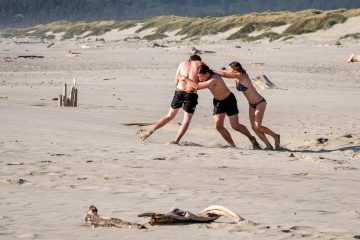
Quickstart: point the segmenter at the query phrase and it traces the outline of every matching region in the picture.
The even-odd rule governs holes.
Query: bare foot
[[[261,148],[255,137],[253,137],[251,141],[253,150],[261,150]]]
[[[267,146],[262,150],[273,150],[273,148],[270,144],[269,146]]]
[[[153,131],[148,131],[150,132],[146,132],[141,135],[140,138],[141,141],[144,141],[155,132]]]
[[[275,141],[275,150],[278,150],[280,147],[280,136],[278,133],[274,139]]]
[[[168,142],[167,145],[177,145],[180,143],[178,142],[177,142],[173,140],[173,141]]]

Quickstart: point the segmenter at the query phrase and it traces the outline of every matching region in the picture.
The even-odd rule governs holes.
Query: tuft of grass
[[[74,22],[60,21],[22,29],[9,29],[3,30],[0,36],[5,38],[18,37],[20,38],[27,37],[52,39],[55,33],[64,33],[63,39],[78,38],[86,38],[92,36],[99,36],[114,29],[122,30],[142,25],[135,31],[138,33],[148,29],[154,29],[154,33],[146,36],[142,39],[148,40],[163,39],[167,37],[167,32],[176,32],[176,36],[181,36],[183,40],[196,40],[206,35],[212,35],[225,32],[231,29],[237,29],[239,30],[227,38],[228,40],[240,39],[247,41],[252,41],[267,38],[271,41],[281,38],[286,39],[287,37],[329,28],[336,24],[345,22],[350,17],[360,16],[360,9],[349,10],[341,9],[333,11],[323,11],[313,9],[297,12],[273,12],[253,13],[242,15],[236,15],[221,17],[215,17],[195,18],[175,16],[161,16],[138,20],[112,21]],[[290,25],[281,35],[271,31],[271,28],[280,26]],[[262,31],[265,32],[257,36],[248,36],[255,31]],[[135,39],[130,37],[128,40]]]
[[[167,35],[160,33],[155,33],[153,34],[147,35],[142,38],[149,41],[150,41],[162,39],[168,37]]]
[[[240,39],[245,37],[249,34],[255,31],[268,30],[273,27],[277,27],[279,26],[286,25],[286,22],[284,21],[270,21],[268,22],[250,22],[245,25],[239,30],[227,38],[229,40]],[[270,34],[267,35],[269,36],[274,36],[274,33]],[[251,37],[249,37],[247,38],[251,39]]]
[[[344,23],[347,19],[347,17],[338,13],[325,13],[314,16],[310,16],[306,18],[303,19],[299,18],[290,25],[284,32],[285,34],[298,35],[305,33],[315,32],[315,31],[323,29],[324,30],[328,29],[334,25],[340,23]]]

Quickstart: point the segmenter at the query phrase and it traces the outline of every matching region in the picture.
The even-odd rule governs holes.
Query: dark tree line
[[[161,15],[173,15],[198,17],[211,16],[222,16],[234,14],[239,14],[251,12],[276,11],[297,11],[311,8],[325,10],[344,8],[350,9],[355,8],[360,8],[360,0],[0,0],[0,27],[12,27],[27,26],[61,20],[76,21],[112,20],[139,19]]]

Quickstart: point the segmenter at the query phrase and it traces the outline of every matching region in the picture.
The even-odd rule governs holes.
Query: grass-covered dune
[[[76,22],[61,21],[22,29],[4,29],[1,33],[2,38],[15,38],[30,37],[48,39],[54,39],[57,33],[61,33],[61,40],[76,38],[86,38],[92,36],[100,36],[112,30],[123,30],[138,26],[133,33],[140,33],[146,30],[152,30],[150,34],[144,35],[141,39],[148,40],[166,39],[168,37],[167,33],[171,32],[183,39],[197,39],[204,36],[214,35],[232,30],[232,34],[228,35],[226,39],[231,40],[236,40],[251,41],[268,38],[271,41],[282,38],[288,39],[295,35],[329,29],[334,25],[344,23],[351,17],[360,16],[360,9],[348,10],[341,9],[332,11],[309,10],[297,12],[273,12],[253,13],[242,15],[235,15],[223,17],[213,17],[197,18],[173,16],[161,16],[138,20],[116,21]],[[273,28],[284,26],[284,30],[280,32],[272,31]],[[358,37],[358,33],[353,33],[343,37]]]

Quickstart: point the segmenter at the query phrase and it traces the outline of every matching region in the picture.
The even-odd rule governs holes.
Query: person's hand
[[[177,79],[180,81],[186,81],[186,76],[180,75],[181,76]]]

